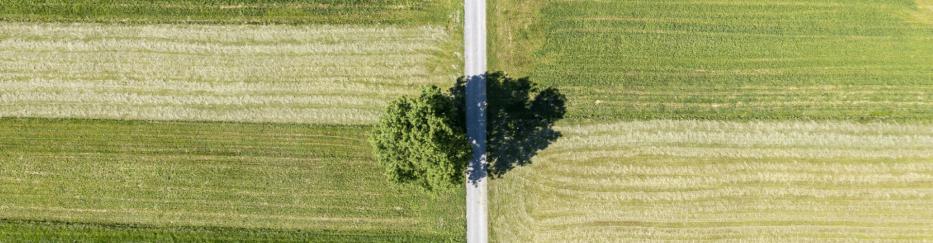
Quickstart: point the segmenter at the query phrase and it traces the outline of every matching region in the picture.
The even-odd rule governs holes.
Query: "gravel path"
[[[486,98],[484,73],[486,72],[486,43],[485,0],[465,0],[465,23],[464,27],[465,61],[465,75],[470,79],[467,84],[467,132],[473,148],[473,157],[470,162],[466,191],[467,242],[475,243],[488,242],[487,182],[486,167]]]

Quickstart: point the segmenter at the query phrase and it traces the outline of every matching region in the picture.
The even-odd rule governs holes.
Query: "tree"
[[[389,180],[398,183],[411,183],[429,190],[445,190],[463,182],[465,167],[470,155],[470,149],[462,122],[463,113],[452,97],[443,93],[438,87],[431,86],[422,89],[420,96],[415,98],[403,97],[391,103],[386,113],[372,131],[370,141],[374,149],[378,163],[382,165]]]
[[[382,165],[389,180],[393,182],[415,184],[429,190],[441,190],[460,185],[463,181],[471,153],[471,148],[466,137],[465,92],[466,79],[461,76],[447,94],[435,86],[425,87],[417,98],[403,97],[391,103],[385,114],[374,128],[370,137],[378,163]],[[540,89],[527,78],[514,79],[501,72],[485,73],[487,85],[487,150],[490,164],[487,168],[490,175],[500,177],[516,166],[527,165],[535,154],[560,137],[560,133],[552,129],[554,122],[564,117],[566,98],[555,88]]]

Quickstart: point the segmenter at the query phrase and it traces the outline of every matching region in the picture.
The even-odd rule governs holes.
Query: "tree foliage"
[[[378,161],[383,166],[390,182],[415,184],[430,190],[446,189],[462,184],[471,153],[471,148],[466,137],[465,111],[466,101],[465,87],[467,80],[461,76],[447,94],[435,86],[425,87],[417,98],[403,97],[391,103],[386,113],[375,127],[370,138]],[[557,139],[561,134],[552,129],[553,123],[564,117],[566,98],[555,88],[540,89],[527,78],[514,79],[501,72],[485,74],[487,89],[487,156],[490,163],[487,168],[490,175],[501,176],[513,168],[530,163],[531,157]]]
[[[434,86],[423,88],[421,95],[415,98],[403,97],[389,104],[387,112],[373,130],[370,139],[375,151],[377,161],[382,165],[389,180],[398,183],[408,183],[415,184],[429,190],[443,190],[462,183],[466,164],[470,154],[470,149],[463,127],[459,125],[463,113],[453,98]]]

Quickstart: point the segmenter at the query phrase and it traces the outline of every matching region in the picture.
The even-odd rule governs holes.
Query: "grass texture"
[[[500,242],[562,242],[736,240],[740,241],[933,240],[933,197],[933,77],[933,9],[928,1],[827,0],[823,1],[569,1],[496,0],[492,2],[492,66],[560,89],[568,95],[568,119],[557,128],[564,136],[534,157],[532,165],[518,168],[489,184],[492,238]]]
[[[308,123],[327,124],[363,124],[375,121],[388,101],[404,94],[411,94],[424,84],[440,84],[455,78],[459,62],[449,50],[454,44],[446,30],[439,27],[417,26],[342,26],[320,25],[307,26],[193,25],[143,25],[4,23],[0,26],[0,117],[93,118],[119,119],[225,121]]]
[[[376,240],[459,241],[464,233],[463,190],[436,196],[411,188],[387,186],[383,175],[372,158],[365,136],[368,127],[307,125],[229,123],[24,119],[0,119],[0,195],[0,241],[38,239],[160,240],[176,236],[180,239],[228,239],[369,241]]]
[[[570,119],[589,121],[651,119],[803,119],[826,120],[838,119],[912,121],[933,119],[933,42],[933,12],[926,1],[872,1],[868,0],[788,1],[547,1],[499,0],[494,5],[495,26],[496,66],[519,75],[530,75],[532,80],[560,87],[568,93]]]
[[[533,165],[516,169],[490,185],[493,238],[503,242],[549,242],[621,240],[762,240],[766,241],[839,240],[917,240],[933,238],[933,149],[933,125],[879,123],[776,121],[740,122],[655,120],[609,123],[569,124],[558,127],[565,136],[536,157]]]
[[[311,1],[199,0],[112,1],[108,0],[0,0],[0,196],[0,241],[192,241],[455,242],[464,240],[463,190],[443,195],[427,194],[413,188],[388,186],[373,160],[365,136],[369,127],[353,125],[374,122],[388,100],[416,92],[418,86],[452,81],[459,72],[459,2],[403,0],[315,0]]]
[[[141,24],[164,23],[209,24],[390,24],[416,25],[431,23],[446,23],[459,5],[457,1],[447,0],[312,0],[301,1],[293,0],[158,0],[136,1],[108,0],[1,0],[0,5],[0,21],[35,22],[85,22]]]
[[[171,227],[157,227],[141,225],[123,224],[98,224],[52,221],[0,220],[0,239],[34,242],[71,242],[75,241],[104,242],[122,241],[141,242],[213,242],[226,241],[303,242],[309,241],[322,242],[428,242],[445,240],[434,235],[379,233],[369,233],[311,230],[252,229],[248,228],[216,227],[189,227],[185,226]]]

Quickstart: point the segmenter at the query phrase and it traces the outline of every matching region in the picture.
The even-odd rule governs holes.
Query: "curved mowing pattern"
[[[268,238],[299,240],[304,237],[339,240],[341,235],[366,241],[407,238],[411,240],[436,242],[461,240],[464,233],[464,192],[460,191],[433,197],[416,189],[387,187],[386,180],[373,160],[365,137],[366,127],[270,124],[22,119],[0,119],[0,199],[0,238],[21,239],[58,237],[71,238],[61,234],[78,234],[74,238],[109,238],[158,236],[155,240],[176,234],[183,239],[229,235],[235,238],[254,239]],[[43,233],[43,228],[57,233]]]
[[[504,242],[562,242],[578,240],[601,241],[605,239],[672,240],[720,239],[791,240],[835,238],[840,239],[930,239],[933,235],[933,160],[933,125],[864,124],[844,122],[745,122],[681,121],[656,120],[592,125],[565,125],[559,129],[566,135],[536,157],[533,165],[515,170],[502,179],[492,181],[490,192],[494,237]]]
[[[0,26],[0,117],[100,118],[115,119],[188,120],[346,124],[360,124],[374,121],[387,101],[397,96],[415,91],[417,86],[451,80],[456,67],[443,49],[449,36],[443,29],[434,27],[299,26],[155,25],[128,26],[91,24],[29,24],[5,23]]]

